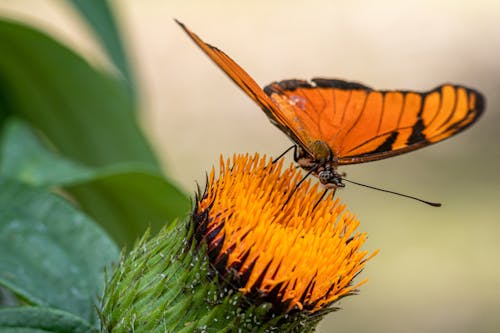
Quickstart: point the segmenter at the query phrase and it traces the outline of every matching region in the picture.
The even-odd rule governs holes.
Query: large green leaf
[[[55,309],[36,307],[24,307],[20,308],[12,308],[0,309],[0,333],[46,333],[50,332],[57,333],[86,333],[97,332],[96,328],[80,318],[69,313]]]
[[[46,35],[22,24],[0,20],[0,104],[0,110],[21,116],[41,131],[60,152],[75,161],[92,166],[102,166],[122,162],[141,162],[159,171],[159,165],[137,124],[135,117],[133,99],[120,81],[110,74],[91,67],[83,58]]]
[[[159,166],[137,124],[133,111],[132,101],[121,83],[115,77],[93,68],[80,57],[49,37],[21,24],[0,20],[0,44],[2,48],[0,55],[0,112],[18,115],[28,121],[60,155],[33,158],[32,151],[28,151],[29,145],[18,144],[9,151],[18,156],[12,160],[4,156],[3,170],[14,170],[25,181],[39,185],[65,185],[81,206],[109,231],[120,244],[130,242],[140,235],[148,224],[155,230],[168,221],[185,213],[189,205],[187,197],[173,185],[169,183],[159,171]]]
[[[108,232],[120,245],[133,243],[137,237],[143,233],[149,225],[153,231],[159,230],[165,223],[183,215],[188,211],[189,202],[184,194],[158,174],[133,163],[124,163],[107,167],[95,168],[86,167],[66,159],[43,146],[29,128],[23,122],[13,119],[6,124],[0,144],[0,175],[19,180],[32,185],[43,186],[63,186],[76,197],[82,208],[103,225]]]
[[[84,166],[64,158],[58,154],[52,152],[43,146],[27,124],[17,119],[10,119],[6,123],[2,134],[0,138],[0,175],[11,178],[17,179],[32,185],[43,186],[64,185],[79,182],[83,182],[96,177],[96,173],[92,168]]]
[[[4,101],[1,100],[5,98],[0,92],[0,131],[1,131],[5,120],[7,119],[8,115],[8,114],[5,108],[6,103],[5,99]],[[1,83],[1,76],[0,78],[0,85]]]
[[[134,94],[133,86],[134,82],[124,48],[123,44],[117,29],[115,20],[107,0],[68,0],[82,15],[90,25],[116,67],[120,70]]]
[[[176,218],[182,217],[188,213],[189,201],[171,185],[155,174],[138,171],[124,171],[102,176],[86,183],[73,185],[66,187],[70,193],[77,197],[81,206],[93,216],[101,218],[106,221],[105,227],[120,244],[132,245],[148,226],[154,231],[158,231],[163,226],[170,223]]]
[[[104,268],[118,258],[118,251],[115,245],[95,223],[60,197],[49,193],[42,188],[34,188],[16,181],[0,178],[0,284],[12,291],[29,304],[57,308],[74,314],[93,324],[97,321],[94,307],[104,285]]]

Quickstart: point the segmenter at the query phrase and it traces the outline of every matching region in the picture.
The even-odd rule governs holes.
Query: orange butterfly
[[[328,188],[343,187],[342,176],[337,170],[337,166],[373,161],[405,153],[443,140],[465,129],[475,122],[483,112],[485,103],[484,98],[478,91],[458,85],[445,84],[427,92],[401,91],[378,91],[361,84],[334,79],[314,78],[310,81],[298,80],[286,80],[271,83],[263,89],[236,63],[222,51],[204,42],[183,24],[176,20],[193,41],[254,101],[262,108],[273,124],[286,134],[296,143],[294,159],[305,170],[319,178],[320,182]]]

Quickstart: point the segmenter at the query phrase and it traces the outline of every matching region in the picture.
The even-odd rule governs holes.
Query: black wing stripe
[[[438,130],[444,127],[445,126],[449,125],[449,123],[453,117],[456,112],[458,108],[457,105],[458,107],[459,90],[455,88],[454,90],[453,88],[454,96],[454,102],[452,108],[452,110],[446,119],[438,128]],[[466,99],[467,103],[466,104],[468,108],[468,95],[466,95]]]
[[[347,152],[345,157],[352,157],[357,156],[359,155],[349,156],[348,154],[368,144],[373,141],[378,139],[384,136],[388,136],[388,138],[379,146],[375,149],[371,151],[364,153],[358,156],[372,154],[376,152],[381,152],[382,150],[381,146],[384,146],[384,144],[386,148],[389,143],[385,142],[388,141],[393,141],[388,149],[391,150],[394,143],[402,130],[409,129],[413,127],[404,127],[402,128],[398,128],[398,130],[385,132],[366,140],[358,145],[354,147]]]
[[[440,92],[438,93],[439,99],[439,104],[437,110],[438,110],[434,115],[432,119],[426,125],[426,126],[430,126],[438,117],[440,112],[442,111],[443,103],[442,104],[443,98],[441,97],[443,89],[441,88]],[[424,104],[426,100],[429,95],[435,91],[431,92],[431,93],[422,95],[423,101],[422,105],[423,104]]]

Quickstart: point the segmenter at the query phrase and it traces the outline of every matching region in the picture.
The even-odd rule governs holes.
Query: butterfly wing
[[[457,85],[445,84],[427,92],[397,91],[377,91],[361,84],[339,80],[316,78],[310,82],[301,80],[287,80],[273,83],[262,90],[254,80],[241,67],[222,51],[206,43],[180,22],[175,20],[189,36],[248,96],[262,108],[272,122],[308,153],[314,159],[319,160],[325,157],[323,149],[317,149],[317,141],[326,143],[335,156],[337,164],[351,164],[377,160],[411,151],[445,139],[465,129],[478,119],[484,108],[484,99],[480,93],[471,89]]]
[[[459,85],[445,84],[427,92],[399,91],[377,91],[361,84],[339,80],[316,78],[310,82],[298,80],[287,80],[270,84],[264,90],[281,109],[292,107],[293,111],[286,114],[302,126],[301,132],[306,133],[307,138],[302,140],[306,143],[321,141],[325,142],[333,152],[338,164],[352,164],[378,160],[411,151],[445,139],[465,129],[477,120],[484,110],[484,98],[479,92]]]
[[[217,48],[206,43],[200,38],[186,27],[183,23],[175,20],[188,35],[202,50],[205,54],[217,64],[219,68],[223,70],[229,77],[236,84],[256,103],[262,108],[272,123],[278,127],[294,141],[308,151],[309,142],[304,142],[302,138],[307,138],[307,133],[303,133],[302,127],[299,119],[294,119],[293,114],[296,111],[290,106],[285,106],[282,111],[259,86],[247,72],[242,69],[239,65],[223,52]]]

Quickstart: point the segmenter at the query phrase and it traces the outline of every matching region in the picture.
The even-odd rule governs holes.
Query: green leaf
[[[98,0],[68,0],[80,13],[87,21],[96,34],[100,42],[117,68],[121,71],[130,87],[131,92],[135,94],[133,88],[134,81],[130,70],[124,47],[116,26],[115,20],[109,6],[108,1]]]
[[[0,175],[20,180],[28,184],[39,186],[45,186],[64,185],[79,182],[83,182],[96,177],[96,172],[91,168],[76,163],[50,151],[42,145],[27,124],[17,119],[10,119],[5,125],[0,142]]]
[[[132,245],[148,226],[154,231],[158,231],[163,225],[171,223],[176,217],[182,217],[187,214],[190,204],[184,195],[158,175],[144,171],[124,171],[109,174],[83,184],[77,184],[65,187],[69,192],[76,197],[82,208],[92,216],[99,219],[112,236],[119,244]]]
[[[131,244],[140,236],[149,225],[153,231],[157,231],[168,222],[186,214],[190,205],[186,196],[163,177],[139,164],[127,163],[99,168],[89,168],[64,158],[44,147],[28,127],[20,121],[12,120],[6,123],[3,138],[0,142],[0,175],[20,180],[31,185],[44,186],[64,186],[77,200],[83,209],[102,225],[120,245]]]
[[[55,309],[40,307],[23,307],[19,308],[10,308],[0,309],[0,333],[45,333],[49,332],[60,333],[66,332],[69,333],[86,333],[97,332],[96,328],[80,318],[69,313]]]
[[[8,117],[8,113],[5,108],[6,102],[1,99],[5,98],[0,92],[0,132],[2,129],[3,125],[5,121]],[[0,79],[0,87],[1,85],[1,77]]]
[[[11,292],[11,291],[4,288],[0,286],[0,308],[5,307],[20,306],[21,304],[20,300],[16,297],[14,293]]]
[[[12,291],[29,304],[57,308],[74,314],[93,324],[97,322],[94,307],[98,297],[102,292],[104,284],[104,268],[118,258],[118,251],[115,245],[95,223],[58,196],[48,193],[43,188],[34,188],[9,179],[0,178],[0,284]]]
[[[123,162],[140,162],[159,171],[159,164],[137,124],[134,111],[133,99],[120,81],[108,73],[93,68],[80,56],[46,35],[22,24],[0,19],[0,111],[17,115],[29,121],[31,125],[40,130],[57,150],[74,161],[89,166],[102,166]]]

